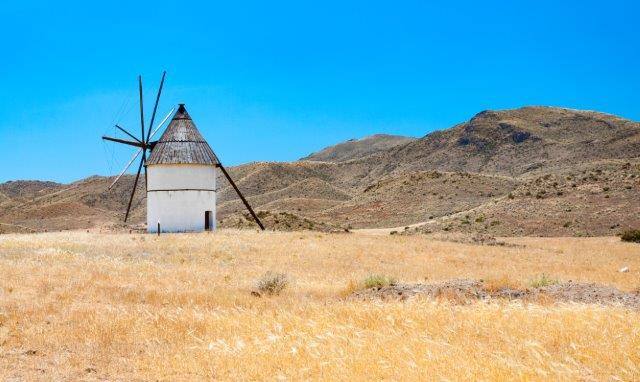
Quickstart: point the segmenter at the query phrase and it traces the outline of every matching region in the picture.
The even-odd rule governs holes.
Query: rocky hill
[[[351,139],[345,142],[325,148],[318,152],[301,159],[302,160],[317,161],[342,162],[363,157],[369,154],[385,151],[396,146],[408,143],[416,140],[416,138],[383,134],[376,134],[360,139]]]
[[[275,229],[320,227],[324,230],[351,228],[417,226],[408,228],[407,232],[457,231],[482,232],[495,235],[610,235],[627,228],[640,226],[640,205],[637,201],[640,189],[640,124],[603,113],[544,107],[527,107],[514,110],[480,112],[469,121],[445,130],[431,133],[419,139],[379,135],[335,145],[296,162],[286,163],[257,162],[230,168],[230,173],[255,209],[263,211]],[[105,191],[112,178],[92,177],[67,185],[45,182],[11,182],[0,185],[0,232],[38,230],[76,229],[80,228],[114,230],[140,226],[145,216],[144,190],[141,185],[135,201],[130,226],[121,223],[133,178],[127,175],[112,191]],[[219,183],[218,218],[228,226],[246,226],[244,208],[229,185],[221,178]]]
[[[587,162],[605,159],[619,159],[634,158],[640,156],[640,128],[638,123],[603,113],[546,107],[525,107],[513,110],[480,112],[469,121],[445,130],[431,133],[418,140],[360,159],[367,162],[377,162],[376,172],[383,173],[398,171],[434,170],[489,173],[516,177],[531,173],[539,173],[573,166]]]

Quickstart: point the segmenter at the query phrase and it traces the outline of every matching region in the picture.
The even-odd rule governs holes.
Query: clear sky
[[[337,142],[377,133],[421,136],[466,120],[481,110],[513,108],[525,105],[549,105],[603,111],[640,121],[640,5],[635,1],[361,1],[324,1],[317,2],[237,1],[213,2],[25,1],[4,2],[0,8],[2,43],[0,62],[0,180],[35,179],[68,182],[94,174],[117,173],[133,150],[101,142],[100,135],[113,132],[114,121],[140,134],[136,95],[138,74],[143,74],[148,117],[162,70],[168,71],[159,114],[166,114],[175,103],[184,102],[197,125],[224,163],[234,165],[252,161],[290,161]]]

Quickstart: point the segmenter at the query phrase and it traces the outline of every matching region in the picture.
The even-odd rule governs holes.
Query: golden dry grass
[[[466,305],[420,299],[403,302],[350,301],[343,298],[345,291],[370,274],[384,274],[406,282],[469,278],[490,280],[490,284],[522,285],[543,272],[561,280],[593,281],[632,291],[640,286],[640,245],[619,242],[618,238],[529,238],[509,239],[525,247],[492,247],[433,241],[423,237],[381,236],[309,233],[259,233],[222,230],[214,234],[165,235],[112,235],[74,232],[31,235],[2,235],[0,244],[0,379],[7,380],[136,380],[298,380],[302,379],[361,380],[472,380],[635,380],[640,379],[640,312],[622,308],[571,304],[524,304],[516,302],[475,303]],[[256,280],[267,271],[286,272],[294,283],[279,296],[256,299],[250,292]],[[630,273],[618,273],[621,266],[630,266]]]

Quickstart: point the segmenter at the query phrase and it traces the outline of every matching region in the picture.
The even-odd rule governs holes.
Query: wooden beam
[[[148,129],[147,137],[144,143],[148,143],[149,139],[150,139],[151,131],[155,118],[158,105],[162,90],[166,74],[166,71],[163,71],[162,77],[161,80],[156,99],[150,123]]]
[[[140,108],[141,128],[141,132],[142,142],[146,142],[145,134],[144,121],[143,100],[142,78],[140,75],[139,77],[139,96]]]
[[[136,141],[140,143],[142,143],[142,141],[141,141],[130,133],[123,128],[117,124],[114,126],[116,127],[123,132]]]
[[[141,159],[140,163],[136,176],[134,184],[131,195],[129,200],[128,205],[126,212],[124,221],[126,222],[128,218],[133,199],[137,186],[143,162]]]
[[[234,189],[248,210],[255,221],[262,230],[266,230],[262,223],[238,188],[222,164],[218,162],[218,166],[221,170],[226,178]]]
[[[102,139],[115,142],[124,144],[141,148],[145,147],[144,143],[142,143],[131,141],[105,136],[103,136]]]

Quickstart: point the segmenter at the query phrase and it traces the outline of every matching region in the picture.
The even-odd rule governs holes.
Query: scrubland
[[[620,306],[603,306],[549,301],[529,302],[499,300],[467,302],[420,298],[403,301],[355,300],[347,297],[366,277],[375,274],[407,282],[429,282],[459,278],[482,279],[494,287],[513,285],[524,287],[543,274],[557,279],[601,283],[629,292],[640,287],[640,245],[614,238],[513,238],[504,240],[519,246],[488,246],[436,241],[423,236],[265,232],[222,230],[215,233],[154,236],[73,232],[0,236],[0,380],[10,380],[479,380],[640,380],[640,312]],[[268,271],[285,273],[290,284],[278,295],[252,295],[257,281]]]

